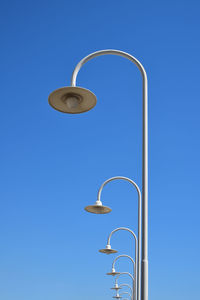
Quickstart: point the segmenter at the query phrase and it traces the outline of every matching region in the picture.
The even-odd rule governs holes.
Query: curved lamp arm
[[[124,292],[119,295],[121,296],[127,294],[128,295],[132,298],[131,294],[128,292]]]
[[[135,281],[132,275],[128,272],[122,272],[116,276],[115,281],[115,285],[117,285],[117,281],[120,276],[123,275],[128,275],[130,278],[131,276],[131,278],[133,282],[133,285]],[[132,295],[131,299],[134,299],[134,294],[132,289]]]
[[[116,257],[113,261],[112,265],[112,269],[115,269],[115,264],[118,259],[122,257],[126,257],[126,258],[130,259],[133,264],[133,265],[135,271],[135,263],[133,259],[131,259],[133,258],[127,255],[123,254],[124,255],[120,255]]]
[[[141,270],[138,279],[138,300],[140,300],[140,274],[141,276],[141,292],[142,290],[141,300],[148,300],[148,85],[146,72],[142,64],[133,56],[123,51],[110,49],[107,49],[94,52],[83,58],[76,66],[73,72],[71,80],[71,85],[76,87],[76,79],[79,72],[81,68],[85,63],[94,58],[99,56],[106,55],[115,55],[123,57],[127,59],[136,65],[140,72],[142,76],[143,86],[142,85],[143,93],[143,110],[142,114],[143,122],[143,128],[142,135],[143,139],[142,150],[142,253]]]
[[[144,82],[144,86],[145,84],[147,89],[147,77],[146,72],[143,66],[136,58],[129,54],[125,52],[119,50],[107,49],[106,50],[102,50],[94,52],[83,58],[76,66],[73,72],[71,80],[71,84],[72,86],[76,86],[76,79],[79,72],[81,68],[85,63],[94,58],[99,56],[106,55],[117,55],[126,58],[131,61],[137,66],[141,73]]]
[[[132,287],[128,284],[123,284],[119,285],[119,288],[125,286],[126,286],[131,289],[131,292],[133,292]]]
[[[133,281],[134,283],[134,277],[128,272],[120,272],[120,274],[118,274],[115,278],[115,283],[117,283],[118,278],[122,275],[128,275],[130,278],[131,276],[131,278]]]

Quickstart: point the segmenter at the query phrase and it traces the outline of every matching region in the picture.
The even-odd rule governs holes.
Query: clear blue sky
[[[199,33],[200,23],[200,1],[130,1],[87,1],[42,1],[1,1],[0,17],[1,27],[1,135],[0,244],[0,299],[5,300],[54,300],[79,299],[90,300],[111,299],[113,279],[103,275],[111,269],[112,257],[100,254],[97,250],[105,246],[108,233],[118,226],[127,226],[137,230],[137,215],[136,194],[128,183],[116,182],[106,187],[102,195],[102,201],[113,208],[112,214],[101,216],[89,215],[82,209],[95,201],[98,188],[103,181],[111,176],[122,175],[130,177],[141,186],[141,77],[136,67],[124,59],[117,57],[100,57],[87,64],[78,75],[78,85],[91,89],[98,97],[96,108],[83,115],[66,115],[53,110],[47,103],[48,94],[55,89],[69,84],[72,71],[78,61],[86,55],[94,51],[107,48],[114,48],[126,51],[137,57],[145,66],[149,79],[149,263],[149,300],[183,299],[200,299],[199,283],[200,271],[199,173],[200,165],[199,155],[200,149],[199,135],[200,87],[199,79],[200,49]],[[132,243],[128,234],[119,232],[113,239],[112,245],[122,253],[134,255]],[[120,271],[131,270],[130,263],[124,259],[117,264]],[[130,281],[124,276],[120,283]]]

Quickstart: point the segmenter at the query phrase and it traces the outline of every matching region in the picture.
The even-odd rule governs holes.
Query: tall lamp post
[[[136,58],[129,54],[125,52],[118,50],[109,49],[105,50],[102,50],[92,53],[85,57],[78,63],[73,72],[71,80],[71,86],[58,89],[53,92],[49,95],[49,102],[52,107],[57,110],[65,113],[69,113],[73,114],[80,113],[87,111],[94,107],[96,104],[96,96],[90,91],[86,89],[80,87],[76,87],[76,80],[78,73],[83,65],[87,62],[96,57],[104,55],[114,55],[121,56],[129,60],[136,65],[140,72],[142,77],[143,83],[143,112],[142,117],[143,121],[142,138],[143,136],[142,151],[142,240],[141,275],[141,300],[148,300],[148,110],[147,81],[147,77],[146,72],[143,66]],[[140,293],[140,290],[137,291]]]

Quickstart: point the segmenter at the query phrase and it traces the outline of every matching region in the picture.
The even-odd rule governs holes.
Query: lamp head
[[[49,95],[48,100],[50,105],[55,109],[59,111],[64,113],[75,114],[82,113],[88,111],[93,108],[96,104],[97,100],[95,95],[90,91],[84,88],[79,87],[75,87],[69,86],[71,87],[66,87],[60,88],[54,91]]]
[[[118,293],[115,297],[114,295],[113,298],[117,299],[121,299],[122,298]]]
[[[112,249],[111,246],[112,245],[106,245],[106,248],[104,249],[100,249],[99,252],[107,254],[110,254],[117,253],[117,250]]]
[[[119,287],[119,286],[116,282],[114,286],[115,287],[110,288],[113,290],[119,291],[118,290],[123,288]]]
[[[86,206],[85,209],[86,211],[91,213],[98,214],[105,214],[111,212],[111,208],[110,208],[101,204],[103,203],[99,200],[98,199],[94,205],[92,205]]]
[[[105,273],[108,275],[115,276],[120,274],[120,272],[116,272],[114,268],[112,268],[112,271],[108,273]]]

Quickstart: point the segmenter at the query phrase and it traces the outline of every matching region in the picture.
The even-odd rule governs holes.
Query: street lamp
[[[127,231],[132,234],[133,238],[134,236],[135,244],[135,259],[136,269],[135,267],[134,272],[135,278],[134,283],[135,299],[139,299],[137,297],[137,289],[138,271],[138,245],[137,238],[134,232],[128,228],[124,227],[120,227],[113,230],[108,237],[106,248],[102,249],[99,250],[99,252],[108,254],[113,253],[112,251],[118,252],[117,251],[117,250],[112,249],[110,242],[112,235],[116,232],[121,231],[119,230]]]
[[[115,266],[116,261],[120,258],[125,257],[129,259],[130,259],[133,264],[133,272],[135,272],[135,264],[134,260],[129,256],[124,254],[122,255],[120,255],[115,258],[112,264],[112,268],[111,272],[107,273],[107,275],[111,275],[114,276],[119,274],[119,272],[117,272],[116,273]]]
[[[138,253],[137,272],[138,274],[137,279],[138,299],[139,300],[140,300],[140,292],[139,294],[140,288],[141,268],[140,264],[141,246],[141,192],[138,186],[134,181],[127,177],[121,176],[116,176],[110,178],[103,182],[98,191],[97,199],[94,205],[90,205],[85,207],[85,210],[88,212],[98,214],[104,214],[110,212],[111,210],[112,209],[107,206],[103,206],[101,199],[102,192],[104,187],[109,183],[116,180],[123,180],[128,182],[136,189],[138,197]],[[116,250],[110,249],[110,245],[106,245],[106,251],[103,253],[115,253]],[[103,252],[103,251],[104,250],[100,251]]]
[[[128,292],[122,292],[120,295],[117,291],[116,296],[113,296],[113,298],[118,299],[122,298],[122,295],[126,295],[125,294],[130,296],[131,299],[133,299],[130,293]]]
[[[117,293],[115,297],[114,295],[112,298],[119,299],[123,298]]]
[[[142,139],[143,143],[142,144],[142,246],[141,269],[141,300],[148,300],[148,114],[147,77],[146,72],[143,66],[136,58],[129,54],[120,50],[106,49],[107,50],[102,50],[92,53],[85,57],[78,63],[73,72],[71,80],[71,86],[58,89],[50,94],[48,99],[51,106],[55,109],[61,112],[73,114],[82,113],[91,109],[96,105],[96,96],[90,91],[86,89],[80,87],[76,87],[76,80],[78,73],[83,65],[87,62],[96,57],[104,55],[115,55],[123,57],[129,60],[136,65],[140,72],[142,77],[143,85],[143,101],[142,124],[143,122]],[[140,293],[140,287],[137,292]],[[140,300],[140,297],[137,298]]]
[[[118,283],[115,283],[114,287],[110,288],[113,290],[119,291],[117,290],[122,289],[123,286],[129,287],[132,293],[133,293],[133,291],[132,287],[128,284],[124,284],[118,285]]]
[[[134,299],[134,297],[133,290],[131,289],[132,293],[132,297],[131,294],[127,292],[124,292],[120,294],[119,295],[118,290],[121,288],[111,288],[116,290],[116,296],[113,296],[113,298],[119,299],[123,297],[120,297],[124,294],[130,294],[128,295],[132,298],[130,299]],[[115,286],[117,286],[117,281],[119,277],[120,276],[125,274],[126,275],[130,276],[133,281],[134,281],[134,279],[132,275],[130,273],[126,272],[121,272],[117,277],[115,280]],[[131,288],[130,286],[125,284],[123,284],[130,287]]]

